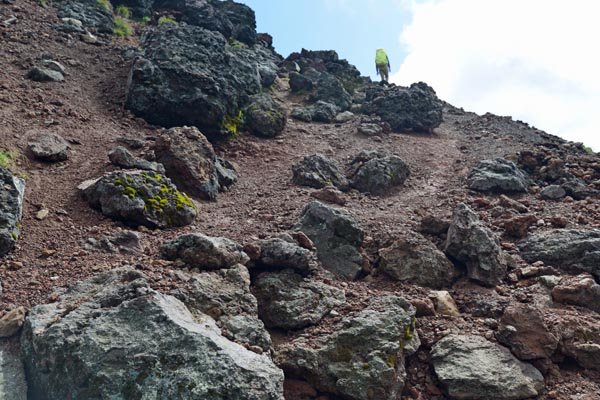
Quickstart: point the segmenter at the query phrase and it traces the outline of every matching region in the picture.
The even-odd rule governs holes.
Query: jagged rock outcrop
[[[158,293],[149,287],[144,275],[132,269],[117,269],[75,285],[59,297],[57,302],[33,307],[27,318],[21,340],[30,396],[34,398],[53,400],[72,398],[140,398],[144,396],[175,398],[198,398],[216,400],[234,399],[283,400],[283,374],[266,355],[258,355],[223,337],[212,318],[205,314],[197,313],[194,317],[182,302],[171,296]]]
[[[299,73],[311,82],[311,88],[316,85],[323,72],[333,75],[343,86],[346,92],[353,94],[356,88],[360,87],[363,83],[360,73],[356,67],[350,64],[347,60],[341,59],[335,51],[331,50],[312,51],[303,49],[298,53],[292,53],[281,63],[283,71],[289,71],[291,80],[294,72]],[[305,89],[308,89],[306,84]]]
[[[380,260],[379,265],[381,270],[395,279],[437,289],[450,286],[460,273],[456,268],[434,244],[416,232],[405,232],[393,242],[391,246],[379,250]]]
[[[239,41],[248,45],[254,45],[257,41],[255,14],[251,8],[244,4],[233,1],[205,0],[154,0],[154,8],[161,9],[167,9],[177,13],[181,21],[191,25],[195,25],[211,31],[219,32],[223,37]]]
[[[515,163],[501,158],[493,160],[484,160],[478,163],[471,171],[467,179],[468,188],[479,191],[504,192],[527,192],[531,182],[526,173],[518,168]]]
[[[520,254],[526,261],[532,263],[538,261],[542,261],[547,264],[556,267],[562,268],[568,271],[585,272],[591,273],[596,279],[600,280],[600,230],[592,229],[560,229],[537,233],[518,243]]]
[[[492,231],[481,223],[476,213],[465,204],[461,202],[454,211],[453,218],[447,233],[447,237],[444,247],[444,252],[458,262],[466,266],[468,277],[485,285],[492,286],[501,282],[507,271],[506,261],[498,240]]]
[[[440,125],[442,121],[442,103],[437,97],[434,90],[423,82],[413,83],[408,89],[393,85],[388,86],[372,85],[367,88],[365,101],[362,107],[364,113],[378,115],[381,119],[389,124],[393,130],[398,131],[412,130],[417,131],[430,131]]]
[[[165,169],[162,164],[136,157],[128,151],[125,147],[117,146],[108,153],[108,158],[113,165],[123,168],[130,169],[138,169],[158,172],[164,175]]]
[[[258,311],[257,300],[250,290],[250,275],[247,268],[239,263],[229,268],[198,273],[186,274],[186,282],[169,293],[183,302],[195,316],[205,314],[215,319],[224,336],[255,351],[268,353],[271,346],[271,339],[263,323],[258,317]]]
[[[229,43],[221,33],[196,26],[180,23],[163,25],[151,28],[143,35],[141,45],[144,54],[133,63],[128,85],[127,107],[137,115],[154,124],[170,127],[187,125],[196,127],[211,138],[222,138],[236,134],[243,125],[243,111],[250,101],[250,96],[261,93],[264,79],[260,75],[268,72],[270,77],[277,69],[277,56],[270,50],[259,44],[251,46]],[[196,14],[190,14],[188,18],[195,18]]]
[[[297,185],[318,188],[322,188],[328,186],[334,186],[341,190],[348,190],[348,181],[336,162],[321,154],[315,154],[306,156],[292,167],[293,175],[292,181]]]
[[[4,256],[13,249],[20,234],[20,222],[22,215],[25,183],[22,179],[15,176],[7,169],[0,167],[0,257]]]
[[[364,310],[350,314],[339,323],[332,331],[313,338],[305,336],[301,336],[277,349],[276,361],[284,370],[287,376],[305,379],[320,390],[351,400],[393,400],[399,397],[406,382],[405,357],[415,352],[420,344],[415,328],[415,309],[405,300],[396,296],[373,297]]]
[[[365,260],[361,252],[361,248],[364,237],[364,233],[357,222],[350,214],[343,210],[330,207],[317,201],[313,201],[304,207],[300,220],[294,229],[304,232],[313,242],[317,248],[317,255],[324,268],[346,279],[355,279],[362,270]]]
[[[508,349],[491,342],[480,336],[470,335],[449,335],[437,342],[432,349],[431,358],[436,375],[449,397],[457,399],[478,399],[491,398],[501,400],[515,400],[528,398],[539,395],[544,387],[544,380],[542,374],[534,367],[515,358]]]
[[[221,237],[211,237],[198,233],[191,233],[182,235],[172,240],[166,242],[160,247],[161,256],[168,260],[178,260],[190,268],[198,268],[202,270],[212,270],[216,269],[229,268],[237,264],[245,264],[249,259],[241,245],[229,239]]]
[[[318,281],[304,277],[290,269],[279,272],[269,272],[260,274],[254,284],[254,289],[258,302],[259,315],[267,327],[286,329],[301,329],[317,323],[332,310],[345,302],[344,291]]]
[[[109,173],[99,178],[83,182],[78,188],[84,198],[91,206],[111,218],[121,221],[130,226],[136,227],[141,225],[151,228],[165,228],[189,225],[195,219],[197,211],[193,202],[186,194],[179,191],[166,176],[158,173],[133,170],[131,171],[121,171]]]
[[[245,115],[245,128],[251,133],[257,136],[271,138],[280,134],[285,128],[287,120],[287,116],[285,111],[282,106],[275,102],[270,95],[264,94],[253,96],[250,104],[246,110]]]
[[[168,130],[159,136],[154,146],[156,161],[164,166],[166,173],[179,188],[192,196],[208,200],[215,200],[220,189],[231,184],[228,180],[220,180],[216,156],[212,146],[205,136],[195,127],[177,127]],[[228,169],[226,165],[221,163],[220,168]]]
[[[410,170],[407,164],[398,156],[388,154],[382,151],[369,151],[365,150],[360,153],[352,160],[349,174],[350,186],[362,192],[369,193],[376,195],[386,195],[392,188],[403,184],[410,175]]]

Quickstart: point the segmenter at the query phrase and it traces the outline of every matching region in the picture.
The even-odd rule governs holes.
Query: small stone
[[[35,81],[40,82],[63,81],[64,77],[62,73],[51,69],[39,67],[35,67],[27,73],[26,78]]]
[[[12,336],[16,334],[19,330],[23,324],[25,319],[26,311],[24,307],[18,307],[8,313],[0,319],[0,338],[7,338]]]
[[[43,220],[47,218],[49,214],[49,210],[44,208],[44,209],[39,210],[36,214],[35,218],[38,220]]]
[[[430,291],[430,298],[434,301],[435,309],[438,314],[453,317],[457,317],[461,315],[456,304],[454,300],[448,291]]]

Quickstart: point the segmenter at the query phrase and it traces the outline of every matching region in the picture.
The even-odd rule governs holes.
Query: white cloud
[[[423,3],[411,2],[413,20],[403,31],[400,37],[401,45],[407,50],[407,55],[398,72],[392,75],[391,81],[404,85],[421,80],[432,85],[440,97],[457,106],[480,113],[491,112],[502,115],[511,115],[547,131],[570,140],[580,141],[600,151],[600,80],[600,54],[598,48],[600,37],[600,25],[597,21],[600,10],[600,2],[591,0],[431,0]]]

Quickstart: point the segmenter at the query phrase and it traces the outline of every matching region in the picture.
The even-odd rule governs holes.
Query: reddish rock
[[[552,296],[555,302],[575,305],[588,308],[599,313],[600,313],[600,285],[595,282],[593,277],[589,274],[585,273],[572,277],[566,277],[556,286],[552,289]]]
[[[504,228],[507,235],[517,238],[522,238],[526,236],[528,231],[529,227],[536,223],[537,219],[534,215],[530,214],[516,216],[508,220],[504,221]]]
[[[346,205],[346,200],[344,195],[341,191],[336,188],[332,186],[328,186],[321,189],[312,192],[311,196],[319,200],[329,203],[340,205]]]
[[[527,304],[516,303],[507,307],[500,321],[499,328],[496,334],[498,341],[508,346],[511,350],[519,359],[524,360],[549,359],[556,350],[558,345],[558,339],[549,329],[545,323],[543,314],[535,307]]]

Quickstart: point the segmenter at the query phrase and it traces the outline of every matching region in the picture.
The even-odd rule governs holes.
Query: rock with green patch
[[[331,329],[326,332],[310,336],[304,335],[283,344],[276,351],[275,361],[285,372],[287,377],[304,379],[320,391],[330,393],[341,398],[351,400],[394,400],[400,397],[406,381],[405,357],[414,353],[421,343],[415,330],[415,310],[406,300],[392,295],[372,298],[366,308],[361,311],[351,313]]]
[[[184,126],[169,129],[158,137],[154,149],[156,160],[164,166],[166,173],[180,189],[192,196],[208,200],[215,200],[220,189],[224,189],[234,182],[227,179],[219,181],[219,168],[227,171],[227,164],[222,162],[218,163],[213,147],[207,139],[197,128]]]
[[[291,269],[287,269],[280,272],[267,272],[259,275],[253,285],[258,302],[259,315],[268,327],[286,329],[301,329],[316,324],[331,311],[345,303],[345,296],[343,290],[331,286],[310,278],[306,278]]]
[[[85,28],[90,31],[96,33],[101,33],[112,34],[114,27],[114,19],[112,11],[112,6],[109,0],[79,0],[75,1],[69,0],[58,0],[55,4],[59,18],[68,18],[80,21]]]
[[[260,44],[249,46],[213,30],[183,23],[175,24],[165,24],[147,29],[141,40],[142,55],[134,61],[130,75],[126,105],[130,110],[150,123],[167,127],[184,126],[195,126],[211,139],[222,139],[237,135],[243,124],[243,110],[250,105],[250,97],[262,93],[265,70],[272,76],[277,69],[278,56],[271,50]],[[205,19],[189,10],[192,14],[185,12],[183,18]],[[192,2],[201,8],[204,2]],[[227,14],[238,19],[240,15]],[[234,2],[222,2],[225,6]]]
[[[198,268],[202,270],[212,270],[225,268],[229,268],[237,264],[244,264],[249,261],[249,258],[243,250],[241,245],[227,238],[219,237],[212,237],[197,233],[191,233],[182,235],[172,240],[165,242],[161,247],[161,256],[168,260],[179,260],[187,266],[191,268]]]
[[[272,99],[270,95],[262,93],[253,97],[252,102],[245,112],[245,128],[252,134],[258,136],[271,138],[280,134],[285,128],[287,120],[287,116],[285,111],[282,106],[278,104]]]
[[[283,400],[283,373],[266,354],[259,355],[224,337],[212,317],[198,312],[194,314],[179,300],[151,289],[145,275],[131,268],[120,268],[89,279],[71,287],[59,295],[57,302],[36,306],[31,310],[24,325],[21,342],[30,398],[51,400],[76,399],[187,399],[222,400]]]
[[[93,208],[97,209],[110,218],[121,221],[127,225],[135,227],[142,225],[151,228],[168,228],[189,225],[195,219],[197,212],[195,204],[186,194],[178,190],[166,176],[158,173],[135,170],[130,171],[121,171],[109,173],[100,178],[82,183],[79,187],[81,194]]]
[[[0,257],[5,255],[13,249],[20,233],[20,221],[22,216],[23,202],[25,183],[22,179],[15,176],[7,169],[0,167]]]

